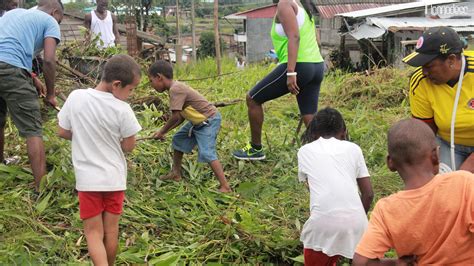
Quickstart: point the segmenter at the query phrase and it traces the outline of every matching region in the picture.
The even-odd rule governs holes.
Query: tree
[[[198,50],[197,48],[197,54],[198,58],[213,57],[217,56],[216,55],[215,39],[215,35],[214,32],[210,31],[204,31],[206,32],[202,32],[200,36],[199,41],[200,45]],[[224,46],[224,44],[222,38],[219,38],[220,41],[221,53]]]
[[[149,22],[149,17],[148,15],[153,3],[153,0],[111,0],[111,6],[116,10],[124,10],[127,15],[131,15],[136,17],[137,24],[139,29],[145,31],[148,26]]]

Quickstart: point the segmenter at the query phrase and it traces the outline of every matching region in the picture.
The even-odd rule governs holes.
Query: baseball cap
[[[444,27],[436,27],[430,28],[424,32],[417,42],[415,52],[405,57],[402,61],[407,64],[415,67],[422,66],[436,58],[437,56],[445,54],[452,54],[461,53],[463,49],[463,45],[457,32],[451,28],[442,26]]]

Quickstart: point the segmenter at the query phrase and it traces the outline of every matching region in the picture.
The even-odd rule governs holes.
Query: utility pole
[[[182,53],[181,38],[179,12],[179,0],[176,0],[176,22],[177,38],[177,42],[175,48],[176,63],[177,65],[181,65],[182,61]]]
[[[191,20],[192,26],[191,24],[192,32],[192,55],[194,63],[197,59],[196,50],[196,41],[195,22],[195,0],[191,0]]]
[[[221,55],[220,44],[219,31],[218,22],[219,24],[218,17],[218,0],[214,0],[214,29],[215,39],[216,57],[217,71],[217,75],[220,75],[221,73]]]
[[[177,38],[177,44],[181,44],[181,36],[180,27],[179,10],[179,0],[176,0],[176,22]]]

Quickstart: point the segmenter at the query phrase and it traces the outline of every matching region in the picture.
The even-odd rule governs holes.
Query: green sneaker
[[[266,158],[263,152],[263,148],[258,150],[252,147],[250,143],[247,146],[242,149],[234,151],[233,155],[236,159],[243,160],[263,160]]]

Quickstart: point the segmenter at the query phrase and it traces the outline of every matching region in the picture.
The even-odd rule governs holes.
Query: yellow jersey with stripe
[[[410,79],[410,90],[409,94],[410,108],[412,116],[419,119],[428,121],[433,120],[438,128],[438,135],[446,141],[450,142],[450,135],[451,119],[457,88],[457,83],[452,87],[447,84],[435,84],[428,79],[422,72],[422,68],[420,66],[412,75]],[[454,140],[456,144],[470,146],[474,146],[474,51],[465,51],[466,67],[456,115]]]
[[[190,121],[193,125],[197,125],[205,121],[210,117],[214,115],[217,111],[216,107],[212,104],[207,101],[200,93],[183,83],[176,81],[174,81],[169,91],[170,97],[170,107],[171,111],[180,111],[180,113],[186,120]]]

